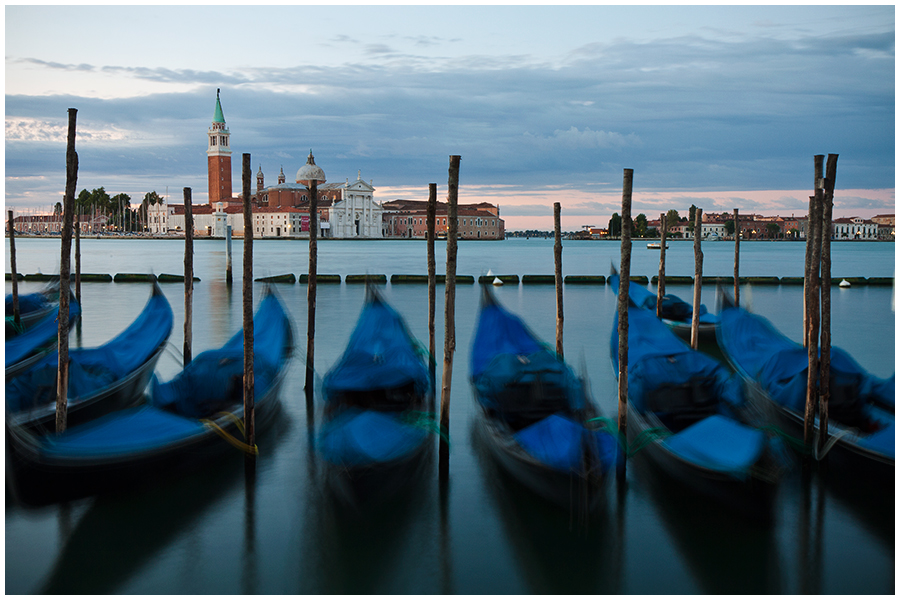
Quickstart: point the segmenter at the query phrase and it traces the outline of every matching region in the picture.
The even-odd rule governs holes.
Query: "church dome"
[[[320,167],[315,164],[312,152],[311,150],[306,163],[298,171],[295,179],[297,183],[301,183],[308,185],[314,180],[318,183],[322,183],[326,181],[324,172]]]

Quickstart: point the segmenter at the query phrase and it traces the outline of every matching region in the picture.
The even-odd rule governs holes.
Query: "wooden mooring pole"
[[[633,174],[633,169],[624,169],[623,185],[621,229],[621,250],[619,276],[619,285],[617,305],[618,315],[618,429],[623,443],[627,438],[628,367],[628,335],[629,331],[628,314],[628,304],[630,280],[630,266],[632,246],[631,241],[631,234],[632,224],[631,213]],[[619,466],[617,476],[619,481],[624,482],[626,473],[625,460],[620,460],[616,462]],[[619,452],[625,452],[624,447],[619,446]]]
[[[308,313],[306,372],[305,387],[307,394],[307,409],[311,410],[314,391],[314,349],[317,282],[317,239],[318,219],[317,196],[317,179],[311,179],[308,184],[309,194],[309,249],[308,286],[307,291]]]
[[[820,305],[819,300],[822,239],[822,206],[824,202],[824,179],[822,172],[823,155],[815,155],[814,160],[816,174],[815,193],[810,199],[808,222],[808,235],[811,239],[811,250],[807,256],[808,265],[807,282],[805,297],[806,303],[804,336],[807,344],[808,360],[808,373],[804,420],[804,444],[810,448],[813,442],[814,418],[816,412],[818,399],[819,359],[818,353],[820,320]]]
[[[185,223],[184,285],[184,298],[185,308],[184,331],[183,360],[184,367],[192,361],[192,306],[193,284],[193,234],[192,199],[192,189],[186,186],[183,190]]]
[[[563,348],[563,330],[564,320],[563,297],[562,256],[561,227],[561,207],[559,202],[554,202],[554,225],[555,237],[554,250],[555,272],[556,308],[557,315],[556,318],[556,351],[560,360],[564,359]]]
[[[448,190],[448,224],[446,278],[445,287],[445,324],[444,349],[440,411],[440,430],[443,434],[440,439],[439,456],[439,480],[445,482],[449,480],[449,445],[447,439],[449,435],[449,413],[453,358],[455,350],[455,294],[457,247],[458,186],[460,162],[461,156],[451,154],[449,167]]]
[[[830,398],[831,325],[831,249],[833,201],[838,155],[834,154],[828,154],[824,184],[821,255],[821,337],[819,391],[819,451],[823,450],[828,433],[828,413]]]
[[[740,241],[741,230],[739,223],[739,211],[736,207],[733,212],[734,231],[735,239],[734,262],[734,272],[733,293],[735,306],[740,306],[739,301],[739,263]]]
[[[8,224],[10,251],[11,272],[12,282],[12,295],[14,323],[18,327],[20,323],[20,316],[18,298],[18,286],[15,243],[15,231],[14,214],[13,210],[8,210]]]
[[[226,252],[226,276],[225,280],[227,285],[231,286],[233,282],[232,253],[232,225],[226,225],[225,230]]]
[[[75,296],[79,303],[81,302],[81,263],[80,240],[80,218],[78,209],[76,207],[74,217],[74,228],[75,250]]]
[[[701,249],[702,231],[702,208],[697,208],[695,214],[694,239],[695,275],[694,273],[693,308],[691,330],[691,348],[697,351],[699,343],[699,317],[702,283],[702,276],[703,254]]]
[[[244,433],[246,444],[251,447],[255,447],[254,346],[253,309],[253,225],[250,194],[250,153],[242,154],[243,208],[244,231],[243,236],[243,273],[242,292],[244,371],[243,389],[244,411]]]
[[[660,256],[658,276],[657,303],[657,317],[662,319],[662,304],[665,293],[665,264],[666,252],[667,222],[665,213],[660,213],[661,240],[660,245]]]
[[[429,366],[432,383],[431,406],[433,412],[435,400],[436,369],[435,324],[436,302],[436,274],[435,251],[436,217],[437,183],[429,183],[429,196],[426,208],[427,242],[428,301],[428,320],[430,361]]]
[[[75,148],[77,109],[72,108],[68,110],[68,131],[66,161],[66,182],[63,223],[61,237],[60,283],[58,317],[58,359],[56,413],[56,433],[62,433],[67,428],[67,403],[69,360],[68,346],[69,320],[69,284],[71,268],[71,245],[73,225],[73,214],[78,168],[78,158]]]

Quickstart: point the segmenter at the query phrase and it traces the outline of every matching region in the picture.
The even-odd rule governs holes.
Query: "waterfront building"
[[[384,237],[395,238],[414,238],[425,239],[427,235],[427,226],[426,217],[427,201],[407,200],[400,199],[383,203],[384,215],[383,223]],[[487,203],[457,205],[458,240],[500,240],[505,238],[505,221],[499,217],[500,207]],[[438,238],[445,237],[449,228],[447,223],[448,205],[444,202],[436,202],[435,232]]]
[[[878,239],[878,224],[871,220],[867,220],[859,217],[853,217],[849,218],[843,218],[833,219],[832,224],[832,239],[837,240],[873,240]]]
[[[231,204],[235,201],[232,195],[232,180],[230,132],[226,126],[219,95],[219,90],[217,89],[216,105],[212,122],[208,132],[208,145],[207,149],[208,163],[208,205],[212,207],[219,203]]]

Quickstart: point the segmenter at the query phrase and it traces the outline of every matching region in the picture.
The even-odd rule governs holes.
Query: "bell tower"
[[[221,90],[217,89],[216,107],[213,120],[208,132],[208,194],[210,206],[214,206],[218,202],[228,203],[232,198],[232,180],[230,138],[230,132],[226,127],[219,96]]]

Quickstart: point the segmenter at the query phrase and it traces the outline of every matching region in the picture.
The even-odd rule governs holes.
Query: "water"
[[[585,526],[523,492],[494,467],[471,437],[475,408],[467,379],[469,350],[479,301],[478,285],[459,285],[456,299],[457,346],[452,383],[450,485],[445,496],[439,492],[435,467],[396,504],[360,518],[330,505],[320,486],[321,466],[311,452],[303,392],[306,315],[306,285],[276,286],[292,317],[299,348],[281,395],[282,419],[258,439],[260,450],[255,480],[247,480],[238,452],[188,477],[156,479],[141,488],[40,508],[20,507],[6,488],[6,593],[230,594],[391,593],[670,593],[894,593],[894,490],[863,494],[796,470],[781,484],[773,525],[760,526],[665,486],[638,456],[630,462],[623,496],[610,482],[607,509]],[[616,293],[607,286],[568,286],[565,290],[565,347],[568,360],[588,373],[594,395],[606,415],[616,414],[616,386],[608,351]],[[833,340],[878,376],[895,373],[893,288],[865,287],[833,290]],[[196,244],[193,319],[194,354],[223,344],[241,325],[241,242],[234,243],[235,283],[230,290],[224,283],[224,241],[201,240]],[[328,242],[319,243],[319,273],[425,274],[425,244],[410,241]],[[83,272],[116,274],[122,272],[182,273],[183,241],[82,240]],[[147,284],[83,284],[82,345],[100,345],[133,320],[150,293]],[[458,274],[552,274],[552,240],[460,243]],[[315,367],[323,374],[341,354],[364,301],[364,285],[318,285]],[[801,338],[801,286],[742,287],[742,300],[793,338]],[[551,344],[555,338],[555,293],[552,285],[498,287],[497,297]],[[741,275],[801,276],[803,268],[803,243],[743,243]],[[846,243],[833,245],[834,276],[894,276],[893,243]],[[255,276],[307,272],[306,243],[268,240],[254,243]],[[617,242],[567,242],[564,247],[564,274],[608,274],[610,262],[618,264]],[[427,344],[427,286],[387,285],[384,294],[406,319],[414,335]],[[59,240],[17,240],[19,273],[53,272],[59,264]],[[175,312],[175,329],[157,371],[164,381],[177,373],[183,340],[183,284],[161,285]],[[704,243],[704,274],[732,275],[733,244]],[[674,241],[666,257],[669,275],[693,274],[693,245]],[[658,253],[634,244],[632,274],[653,276],[658,270]],[[443,348],[443,286],[438,287],[437,348]],[[671,292],[690,299],[689,286],[669,286]],[[702,301],[714,308],[714,289],[706,287]],[[438,245],[438,273],[444,270],[443,246]],[[24,283],[23,293],[39,288],[41,284]]]

